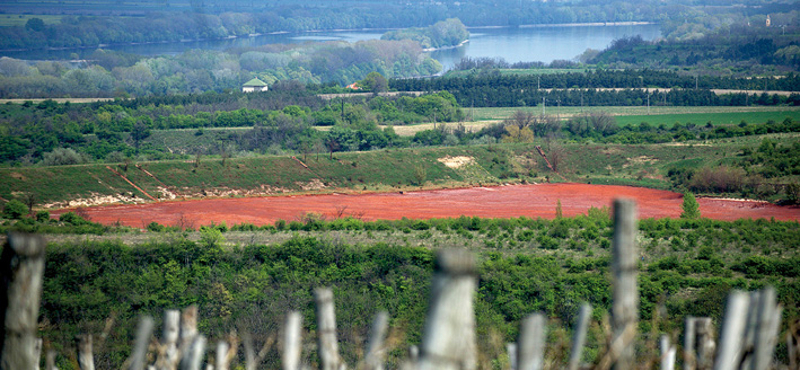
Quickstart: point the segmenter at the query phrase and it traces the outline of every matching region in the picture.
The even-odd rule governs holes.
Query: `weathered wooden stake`
[[[180,370],[200,370],[201,368],[202,360],[205,353],[206,339],[203,335],[196,335],[193,340],[182,352],[182,359],[180,365]],[[195,314],[196,312],[196,306],[195,308]]]
[[[410,363],[413,364],[414,368],[416,368],[416,365],[419,361],[419,347],[415,345],[411,345],[408,350],[408,354]]]
[[[93,349],[93,340],[91,334],[77,335],[78,363],[81,370],[94,370]]]
[[[431,297],[420,349],[419,370],[437,369],[446,370],[452,369],[465,370],[474,370],[477,366],[475,330],[475,319],[473,307],[473,298],[477,284],[475,261],[471,253],[464,250],[454,249],[438,251],[431,289]]]
[[[163,353],[160,353],[156,363],[156,370],[172,370],[176,369],[181,357],[178,348],[178,341],[180,333],[180,320],[181,314],[179,310],[165,310],[161,344],[163,348]]]
[[[300,313],[296,311],[292,311],[287,315],[286,324],[284,331],[283,356],[282,360],[283,370],[299,370],[302,350],[302,338],[301,334],[302,322],[302,317]]]
[[[130,370],[145,370],[146,355],[154,327],[154,322],[152,318],[148,316],[144,316],[140,319],[137,331],[134,347],[130,360]]]
[[[705,317],[700,318],[695,318],[696,344],[697,362],[696,362],[698,370],[707,370],[713,368],[713,357],[716,350],[716,342],[714,341],[713,332],[714,332],[713,325],[711,318]]]
[[[215,369],[220,370],[228,370],[229,367],[227,358],[230,347],[227,341],[221,340],[217,342],[215,357]]]
[[[41,296],[43,275],[45,262],[45,240],[39,236],[17,233],[9,233],[7,241],[0,257],[0,319],[4,319],[0,335],[0,370],[32,369],[39,364],[39,358],[35,352],[36,343],[37,322]]]
[[[613,286],[612,327],[614,338],[620,338],[627,328],[632,325],[635,329],[638,319],[637,261],[639,254],[635,243],[636,225],[636,206],[634,201],[627,199],[616,199],[614,203],[614,221],[613,262],[612,266],[614,279]],[[613,368],[617,370],[628,370],[634,367],[634,343],[631,341],[623,347]]]
[[[749,295],[739,291],[735,291],[729,294],[722,328],[720,338],[720,347],[715,360],[714,366],[714,370],[731,370],[738,369],[742,356],[742,349],[747,321],[747,309],[749,302]]]
[[[509,361],[509,369],[512,370],[518,370],[517,357],[518,357],[517,352],[517,347],[516,343],[507,343],[506,346],[506,350],[508,355]]]
[[[342,362],[338,350],[338,343],[337,341],[333,291],[329,288],[319,288],[315,290],[315,297],[317,314],[318,330],[318,349],[321,362],[320,370],[338,370]]]
[[[54,350],[48,350],[46,354],[45,363],[45,370],[57,370],[59,369],[55,366],[57,354],[58,353]]]
[[[676,347],[672,346],[669,338],[667,335],[662,335],[660,338],[661,365],[661,370],[675,370],[676,351]]]
[[[683,349],[683,370],[695,370],[696,363],[695,346],[696,337],[695,326],[695,318],[689,315],[685,320],[685,325]]]
[[[242,336],[246,362],[245,367],[246,370],[256,370],[263,361],[264,360],[275,341],[275,337],[271,336],[266,339],[258,353],[256,354],[251,335],[246,330]]]
[[[37,360],[34,364],[35,365],[34,370],[39,370],[40,368],[40,361],[37,361],[41,358],[41,354],[43,343],[43,342],[42,338],[36,338],[34,345],[35,345],[34,350],[34,358],[38,359]]]
[[[762,291],[758,309],[758,326],[755,337],[755,346],[753,360],[754,370],[765,370],[769,368],[771,364],[775,346],[778,340],[778,333],[780,325],[782,308],[776,302],[776,293],[774,287],[768,286]]]
[[[543,314],[537,313],[529,316],[522,321],[518,341],[518,359],[517,364],[519,370],[543,370],[546,332],[546,320]]]
[[[381,311],[376,314],[372,327],[365,359],[365,370],[383,370],[384,366],[385,345],[384,344],[388,327],[388,322],[389,316],[387,311]]]
[[[589,320],[591,315],[592,307],[589,303],[583,303],[580,309],[579,315],[575,324],[572,344],[570,356],[568,364],[568,370],[578,370],[580,366],[581,357],[587,334]]]
[[[745,332],[743,338],[741,351],[742,355],[742,364],[738,367],[741,369],[748,370],[752,370],[754,365],[753,361],[755,342],[755,338],[758,327],[758,308],[760,307],[761,291],[753,291],[748,293],[749,295],[749,302],[747,310],[747,316],[745,326]]]
[[[198,310],[195,304],[184,309],[181,314],[180,326],[181,328],[180,334],[181,342],[180,346],[181,346],[183,350],[188,350],[188,347],[192,345],[196,336],[198,335],[197,324],[197,320]]]

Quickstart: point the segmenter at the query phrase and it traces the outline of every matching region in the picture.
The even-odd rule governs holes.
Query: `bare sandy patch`
[[[457,156],[453,157],[449,156],[442,157],[436,160],[442,163],[449,168],[456,169],[463,167],[467,165],[475,162],[473,157],[463,156]]]
[[[622,168],[626,168],[631,166],[636,165],[650,164],[658,161],[658,159],[651,157],[643,155],[644,156],[635,157],[631,158],[627,158],[628,162],[628,163],[624,164]]]

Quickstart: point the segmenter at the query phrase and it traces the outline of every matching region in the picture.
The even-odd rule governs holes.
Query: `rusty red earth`
[[[167,225],[178,225],[196,227],[213,223],[237,224],[246,222],[258,225],[272,224],[279,219],[290,221],[300,219],[304,214],[312,212],[321,214],[328,219],[351,215],[366,220],[411,218],[418,219],[457,217],[462,215],[488,218],[531,217],[554,218],[557,202],[561,202],[563,215],[567,217],[586,213],[590,207],[610,206],[615,198],[630,198],[636,200],[640,218],[678,218],[681,212],[682,195],[674,192],[627,186],[597,185],[563,183],[452,189],[398,193],[301,195],[248,198],[228,198],[163,202],[133,205],[114,205],[85,208],[81,211],[92,221],[110,225],[117,223],[133,227],[144,227],[152,221]],[[703,217],[720,220],[753,219],[800,220],[800,206],[780,206],[758,201],[699,198],[700,210]],[[56,216],[69,210],[53,211]]]

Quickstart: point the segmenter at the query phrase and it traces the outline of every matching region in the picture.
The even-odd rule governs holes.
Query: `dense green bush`
[[[201,330],[216,338],[235,327],[251,329],[258,342],[277,331],[288,309],[300,310],[310,330],[314,328],[312,289],[321,286],[333,286],[340,326],[353,329],[342,333],[343,350],[350,364],[356,355],[357,336],[365,333],[374,311],[388,309],[392,318],[391,325],[403,331],[404,345],[419,343],[433,266],[433,254],[429,248],[405,246],[416,237],[426,246],[441,237],[456,245],[477,245],[480,274],[476,302],[478,331],[499,333],[503,342],[514,339],[520,318],[537,310],[568,325],[573,321],[583,300],[595,306],[594,319],[599,320],[610,304],[610,251],[611,223],[606,214],[596,218],[584,216],[551,220],[525,218],[499,219],[467,218],[365,222],[351,218],[327,221],[306,217],[304,221],[282,222],[259,228],[250,224],[227,226],[222,224],[203,227],[197,243],[184,238],[190,233],[156,232],[143,245],[131,246],[116,242],[81,242],[49,246],[42,315],[50,322],[42,334],[62,349],[83,329],[100,331],[107,316],[116,315],[118,328],[99,357],[110,367],[118,367],[126,355],[136,316],[145,313],[159,318],[163,308],[179,308],[196,303],[201,309]],[[729,289],[755,290],[768,283],[775,286],[788,318],[797,316],[800,296],[797,292],[800,261],[793,251],[800,246],[800,228],[797,223],[760,220],[718,221],[703,219],[644,219],[639,222],[642,256],[640,281],[640,316],[646,323],[662,306],[667,309],[659,330],[677,329],[686,315],[719,317]],[[287,242],[271,245],[233,245],[227,240],[235,230],[259,233],[256,229],[292,236]],[[380,240],[382,236],[398,235],[398,245],[375,242],[366,245],[350,244],[339,236],[329,237],[330,231],[356,235],[367,234],[365,240]],[[60,223],[82,231],[89,223],[73,213],[60,216]],[[784,256],[741,254],[743,243],[759,253],[780,252]],[[28,219],[18,223],[40,228],[54,227]],[[562,239],[548,235],[559,227],[569,237]],[[489,336],[482,336],[481,349],[487,348]],[[673,239],[681,243],[677,251],[670,248]]]
[[[24,215],[28,213],[28,207],[23,203],[17,200],[11,200],[6,203],[3,208],[3,214],[2,212],[4,218],[13,219],[20,219]]]

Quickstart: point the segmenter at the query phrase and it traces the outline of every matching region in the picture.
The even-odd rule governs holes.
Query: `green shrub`
[[[35,216],[36,221],[41,222],[48,222],[50,219],[50,213],[42,210],[43,211],[38,211]]]
[[[3,217],[10,219],[20,219],[24,215],[28,213],[28,207],[20,201],[16,200],[11,200],[4,205],[3,212]]]
[[[70,224],[75,226],[79,226],[84,224],[88,222],[80,216],[73,212],[68,212],[63,214],[59,217],[59,221],[61,222]]]
[[[149,224],[148,224],[146,228],[148,231],[157,232],[163,232],[165,228],[164,226],[154,221]]]
[[[693,194],[690,192],[686,192],[683,196],[682,212],[680,217],[686,219],[695,219],[700,218],[700,214],[699,205]]]

